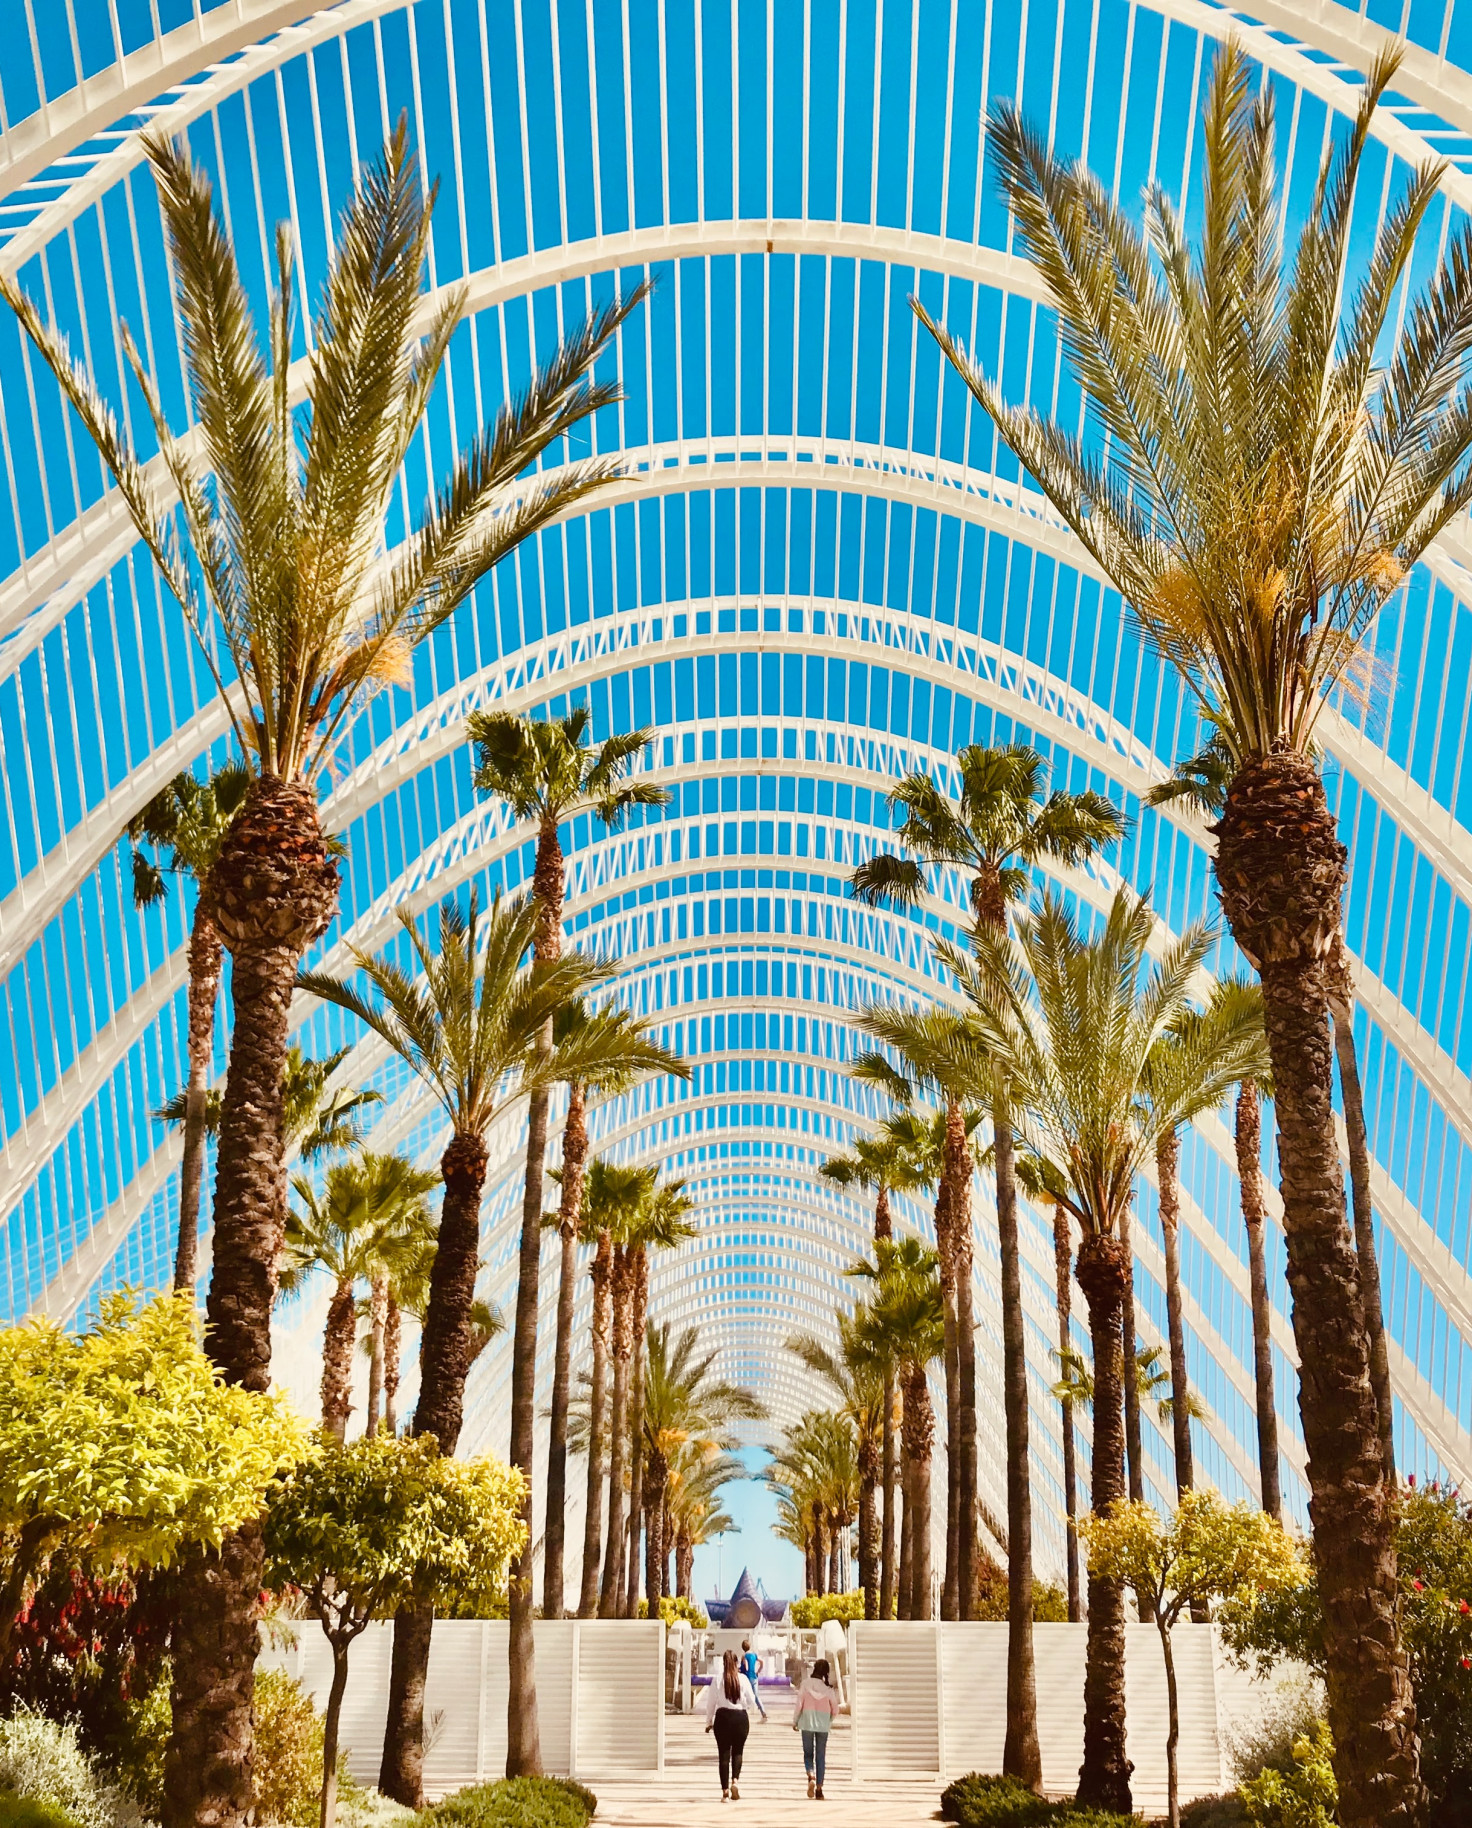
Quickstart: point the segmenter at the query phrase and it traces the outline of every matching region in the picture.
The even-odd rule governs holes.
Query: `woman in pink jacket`
[[[793,1729],[801,1732],[808,1798],[825,1801],[823,1789],[828,1736],[839,1711],[839,1695],[829,1684],[830,1669],[826,1659],[819,1659],[802,1685],[795,1703]]]

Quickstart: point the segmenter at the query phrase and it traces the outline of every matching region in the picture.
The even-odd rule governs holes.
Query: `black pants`
[[[744,1747],[749,1732],[749,1718],[744,1709],[720,1708],[714,1716],[714,1732],[718,1748],[720,1781],[723,1792],[728,1790],[733,1779],[739,1780]]]

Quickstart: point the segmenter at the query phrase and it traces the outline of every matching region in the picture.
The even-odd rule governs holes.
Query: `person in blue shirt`
[[[758,1679],[765,1662],[754,1652],[750,1638],[744,1638],[740,1663],[741,1672],[748,1678],[760,1714],[763,1721],[767,1718],[759,1693]]]

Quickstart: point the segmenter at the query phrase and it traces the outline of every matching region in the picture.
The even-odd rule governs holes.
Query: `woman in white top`
[[[710,1682],[706,1700],[707,1732],[714,1731],[717,1743],[722,1800],[739,1800],[739,1784],[744,1746],[749,1732],[750,1714],[758,1705],[749,1679],[741,1671],[737,1654],[733,1649],[724,1653],[722,1675]]]

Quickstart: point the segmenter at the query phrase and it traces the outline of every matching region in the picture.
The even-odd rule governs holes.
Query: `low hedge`
[[[1041,1797],[1014,1778],[973,1773],[951,1782],[941,1796],[941,1818],[957,1823],[962,1828],[1138,1828],[1137,1818],[1103,1811],[1076,1808],[1071,1801],[1054,1801]]]
[[[596,1794],[571,1779],[534,1777],[507,1779],[466,1788],[451,1795],[416,1818],[417,1828],[583,1828],[597,1809]]]
[[[0,1792],[0,1828],[78,1828],[74,1818],[58,1807],[31,1797],[23,1797],[10,1792]]]

